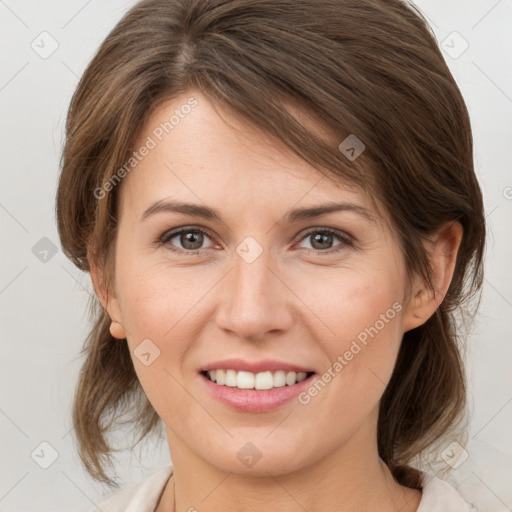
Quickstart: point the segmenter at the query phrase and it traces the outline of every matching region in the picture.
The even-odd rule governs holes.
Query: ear
[[[92,256],[92,252],[88,250],[89,270],[94,290],[103,308],[108,314],[112,321],[110,328],[110,332],[113,337],[119,339],[126,339],[126,332],[121,322],[121,311],[119,306],[119,302],[115,294],[115,290],[112,291],[108,290],[106,281],[104,268],[99,264],[96,257]]]
[[[433,272],[432,279],[432,284],[435,290],[435,294],[433,294],[427,282],[418,278],[412,287],[411,296],[403,317],[404,327],[404,333],[423,324],[432,316],[444,299],[452,279],[458,251],[462,240],[463,232],[462,225],[456,221],[450,221],[443,224],[429,240],[426,246]]]

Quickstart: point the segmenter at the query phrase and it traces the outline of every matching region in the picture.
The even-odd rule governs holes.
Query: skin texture
[[[200,91],[192,90],[160,106],[148,120],[135,147],[140,147],[157,126],[194,96],[197,104],[120,183],[120,220],[116,243],[114,287],[106,293],[100,268],[93,264],[90,272],[97,293],[113,321],[111,331],[116,338],[127,338],[134,366],[144,391],[165,424],[174,473],[159,502],[158,512],[195,508],[202,511],[295,511],[416,510],[422,493],[398,485],[378,457],[376,435],[379,401],[392,373],[403,333],[424,323],[440,305],[450,283],[463,230],[458,222],[445,225],[428,244],[435,270],[435,297],[419,278],[412,285],[409,302],[402,254],[385,222],[372,222],[355,212],[341,211],[287,225],[282,217],[290,210],[333,201],[356,203],[377,215],[364,191],[348,186],[336,185],[276,141],[226,111],[213,109]],[[269,413],[238,412],[222,404],[210,395],[197,371],[209,362],[234,356],[252,361],[270,358],[306,366],[323,375],[366,327],[373,326],[396,303],[401,308],[322,390],[305,405],[293,400]],[[158,201],[168,198],[218,209],[223,223],[173,212],[160,212],[140,221],[144,211]],[[179,234],[163,244],[158,241],[163,234],[180,227],[205,228],[213,234],[204,236],[201,254]],[[322,246],[316,245],[308,229],[335,228],[355,240],[352,246],[333,236]],[[248,235],[255,239],[263,251],[256,260],[248,264],[235,250]],[[147,367],[134,354],[135,348],[147,338],[159,348],[161,354]],[[236,453],[250,441],[263,455],[250,469],[241,463]]]

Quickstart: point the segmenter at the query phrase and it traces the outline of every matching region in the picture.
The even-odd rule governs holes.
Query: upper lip
[[[293,371],[297,373],[303,372],[307,373],[314,372],[314,370],[298,365],[280,361],[267,359],[258,361],[248,361],[237,358],[232,358],[212,362],[201,368],[201,371],[207,371],[219,369],[231,369],[237,371],[246,371],[254,373],[258,373],[268,371],[274,372],[280,370],[286,371],[288,372]]]

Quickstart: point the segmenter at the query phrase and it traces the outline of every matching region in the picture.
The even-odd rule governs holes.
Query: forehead
[[[161,104],[154,110],[142,129],[134,147],[135,151],[148,147],[144,156],[127,176],[123,185],[124,202],[139,211],[148,204],[172,195],[183,200],[205,201],[222,209],[229,203],[238,209],[253,206],[262,208],[261,214],[270,206],[280,204],[289,209],[296,203],[308,205],[327,200],[342,200],[363,205],[366,209],[375,211],[375,206],[367,192],[342,178],[337,184],[294,153],[281,141],[264,132],[239,116],[212,104],[198,90],[192,90]],[[315,129],[322,131],[321,127],[299,109],[290,106],[291,113],[305,123],[312,123]],[[329,136],[324,130],[322,135]]]

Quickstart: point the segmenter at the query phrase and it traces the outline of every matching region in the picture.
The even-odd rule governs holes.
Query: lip
[[[207,371],[219,369],[231,369],[237,371],[247,371],[253,373],[257,373],[267,371],[275,372],[281,370],[288,372],[290,371],[310,373],[315,371],[312,369],[297,365],[270,359],[252,362],[237,358],[232,358],[212,362],[201,368],[199,371]]]
[[[291,385],[287,385],[268,390],[242,389],[217,384],[209,379],[205,374],[200,373],[199,378],[204,384],[207,390],[216,400],[225,405],[240,412],[262,413],[271,411],[280,407],[291,401],[304,390],[311,385],[317,373],[313,373],[301,382]]]

